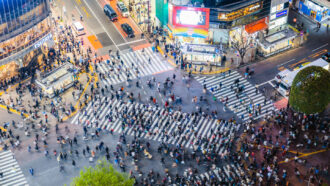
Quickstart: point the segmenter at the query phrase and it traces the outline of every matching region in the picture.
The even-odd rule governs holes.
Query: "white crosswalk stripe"
[[[195,185],[196,184],[201,183],[198,185],[211,185],[211,183],[213,183],[212,185],[228,185],[232,183],[232,181],[237,180],[243,185],[248,185],[250,182],[247,177],[243,176],[245,175],[243,169],[237,164],[232,163],[224,165],[222,167],[218,167],[215,169],[201,174],[196,176],[192,176],[187,170],[184,172],[184,176],[188,179],[190,180],[194,180]]]
[[[171,70],[174,68],[160,57],[154,53],[150,47],[144,49],[144,52],[141,50],[125,53],[120,55],[120,59],[124,62],[122,64],[118,62],[114,64],[112,62],[108,63],[105,61],[97,64],[97,70],[99,73],[104,74],[100,79],[103,84],[107,86],[117,84],[124,82],[128,79],[135,79],[139,77],[142,77],[154,74],[159,72]],[[148,62],[150,57],[150,63]]]
[[[236,71],[232,71],[229,76],[227,73],[226,76],[214,76],[210,77],[204,76],[196,76],[195,79],[209,90],[218,100],[222,101],[228,98],[227,107],[232,111],[240,118],[244,121],[250,120],[250,112],[254,119],[258,119],[264,117],[267,113],[273,110],[277,110],[271,101],[267,100],[265,105],[265,97],[260,91],[256,92],[256,88],[253,86],[244,78]],[[237,98],[236,92],[239,87],[243,89]],[[238,87],[235,83],[236,80],[239,80]],[[220,83],[223,84],[220,89]],[[259,106],[260,108],[260,114],[259,111]]]
[[[5,150],[7,151],[1,151],[0,154],[0,172],[4,173],[2,179],[0,176],[0,185],[3,186],[28,186],[28,184],[25,177],[20,168],[17,162],[13,157],[13,153],[9,150]]]
[[[91,127],[109,130],[119,133],[126,132],[124,133],[133,136],[135,135],[147,139],[168,143],[176,145],[178,144],[190,149],[195,145],[199,145],[208,149],[209,145],[205,146],[209,141],[214,142],[215,146],[212,147],[218,152],[225,152],[231,137],[234,137],[234,133],[238,131],[241,125],[225,121],[221,121],[208,117],[194,115],[176,111],[169,113],[163,108],[145,105],[138,103],[125,103],[120,100],[103,97],[99,100],[94,102],[95,103],[90,102],[85,109],[81,111],[72,119],[71,124],[77,124],[84,125]],[[138,115],[141,115],[143,122],[138,122],[134,116]],[[199,140],[197,138],[203,139],[205,137],[206,140]]]

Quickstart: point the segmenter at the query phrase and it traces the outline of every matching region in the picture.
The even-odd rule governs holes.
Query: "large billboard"
[[[172,12],[173,10],[172,19],[172,26],[183,27],[197,28],[208,29],[209,27],[209,21],[210,9],[206,8],[185,7],[176,6],[174,6]]]
[[[232,21],[248,15],[256,12],[262,9],[263,6],[262,2],[258,2],[253,4],[238,10],[233,11],[228,13],[218,13],[218,20],[221,21]]]

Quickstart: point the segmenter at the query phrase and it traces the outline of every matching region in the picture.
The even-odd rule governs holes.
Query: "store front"
[[[194,64],[203,65],[205,65],[220,66],[221,58],[221,54],[219,46],[219,45],[198,44],[191,44],[185,43],[182,47],[183,58],[186,59],[186,62]]]
[[[329,6],[325,5],[324,6],[323,1],[315,1],[307,0],[304,2],[300,1],[299,4],[299,11],[300,13],[308,16],[312,19],[316,21],[320,22],[329,18],[330,16]],[[326,3],[325,0],[324,2]],[[329,5],[329,1],[328,4]]]

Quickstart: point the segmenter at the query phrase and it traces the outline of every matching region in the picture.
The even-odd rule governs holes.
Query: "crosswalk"
[[[215,169],[201,174],[196,176],[190,175],[191,174],[187,171],[184,172],[184,176],[189,180],[193,182],[194,184],[199,185],[234,185],[234,182],[238,181],[241,185],[247,185],[251,183],[251,182],[247,176],[245,176],[245,172],[243,170],[238,164],[234,163],[229,163],[229,164],[218,167]]]
[[[116,60],[108,60],[97,64],[97,70],[100,75],[100,79],[103,84],[107,86],[117,84],[124,82],[128,79],[132,80],[138,78],[154,74],[174,69],[173,67],[165,61],[158,55],[154,53],[150,47],[144,49],[144,51],[140,50],[130,52],[120,55],[120,60],[117,60],[117,62],[113,62]]]
[[[202,148],[211,148],[220,153],[226,153],[230,142],[234,135],[239,129],[241,125],[226,121],[222,121],[209,117],[205,117],[200,115],[184,113],[179,111],[168,112],[163,108],[131,102],[125,103],[120,100],[103,97],[95,102],[90,102],[86,108],[75,115],[70,123],[77,124],[103,129],[120,133],[124,132],[129,135],[134,136],[138,136],[143,138],[177,145],[181,145],[187,148],[192,148],[198,146],[202,146]],[[215,142],[213,146],[209,146],[213,144],[208,142]],[[138,116],[143,119],[137,119]],[[204,138],[209,140],[200,140]]]
[[[1,178],[0,176],[0,185],[3,186],[27,186],[28,184],[25,177],[20,168],[17,162],[13,157],[13,153],[9,150],[5,150],[7,151],[1,151],[0,154],[0,172],[3,173],[3,177]]]
[[[195,79],[203,85],[206,85],[206,88],[219,100],[224,100],[228,98],[227,107],[232,111],[240,118],[244,121],[250,120],[251,116],[254,119],[258,119],[263,117],[269,112],[276,109],[271,101],[267,100],[265,105],[265,97],[260,91],[256,92],[256,88],[253,86],[244,78],[236,71],[232,71],[229,76],[227,72],[226,76],[220,75],[222,76],[196,76]],[[243,86],[243,90],[237,98],[235,91]],[[239,86],[237,87],[235,83],[239,79]],[[219,87],[221,82],[221,88]],[[258,111],[260,106],[260,112]]]

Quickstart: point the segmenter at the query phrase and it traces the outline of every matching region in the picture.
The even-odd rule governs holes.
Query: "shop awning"
[[[179,27],[175,27],[168,25],[169,30],[173,35],[174,36],[192,37],[203,38],[207,38],[208,36],[208,30],[204,29],[192,28]]]
[[[250,34],[255,33],[255,32],[263,30],[267,28],[268,26],[265,21],[266,21],[266,18],[264,18],[262,19],[257,21],[253,23],[246,25],[245,28],[246,32]]]

